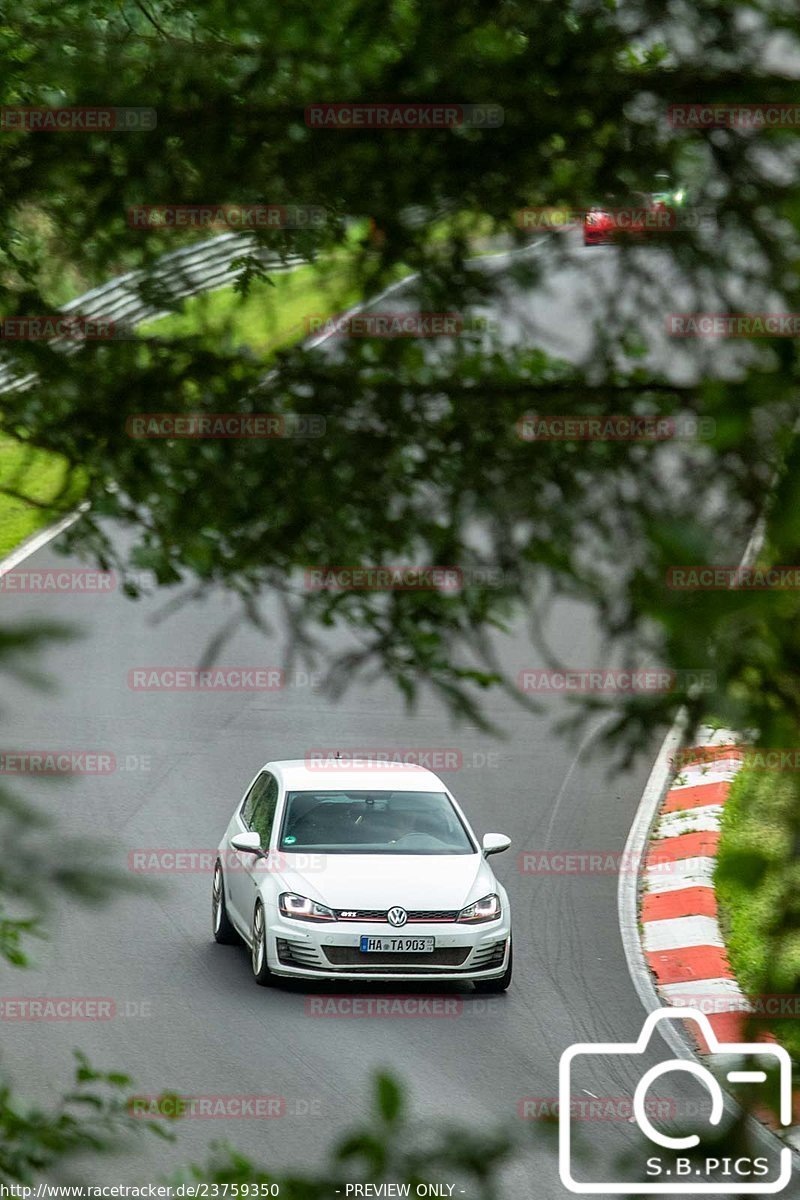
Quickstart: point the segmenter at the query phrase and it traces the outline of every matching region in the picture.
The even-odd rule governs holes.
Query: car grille
[[[409,910],[407,916],[407,923],[438,922],[454,922],[458,915],[459,910]],[[351,910],[336,910],[336,918],[341,921],[370,921],[388,923],[387,916],[387,910]]]
[[[331,945],[322,947],[324,955],[333,966],[358,966],[368,970],[378,964],[391,966],[399,970],[405,970],[407,965],[423,966],[460,966],[465,962],[470,952],[470,947],[439,948],[427,953],[406,953],[384,952],[362,953],[357,947],[335,946]]]

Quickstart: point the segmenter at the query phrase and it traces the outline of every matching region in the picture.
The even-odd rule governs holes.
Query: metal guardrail
[[[166,315],[170,311],[169,303],[209,290],[232,284],[244,269],[234,262],[247,254],[274,272],[288,271],[308,261],[298,254],[282,256],[258,247],[251,236],[246,234],[228,233],[215,238],[187,246],[163,256],[152,271],[139,269],[119,276],[65,304],[59,312],[89,318],[113,320],[117,325],[131,326]],[[25,375],[15,374],[13,363],[0,364],[0,392],[21,390],[31,386],[37,377],[34,371]],[[65,353],[75,352],[80,346],[63,338],[53,342],[63,348]],[[152,298],[146,299],[142,293],[143,285]]]

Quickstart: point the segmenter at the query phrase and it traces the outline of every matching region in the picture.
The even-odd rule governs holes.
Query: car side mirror
[[[252,853],[259,856],[263,854],[260,835],[256,832],[248,832],[234,835],[230,840],[230,845],[236,850],[245,853]]]
[[[482,843],[483,853],[485,857],[494,854],[500,853],[508,849],[511,844],[511,840],[508,836],[498,833],[487,833],[483,838]]]

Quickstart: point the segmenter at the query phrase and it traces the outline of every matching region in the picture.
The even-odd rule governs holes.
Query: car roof
[[[308,759],[268,761],[263,769],[272,773],[287,790],[330,790],[445,791],[445,785],[432,771],[414,764],[390,763],[369,763],[364,759],[361,766],[353,767],[344,758],[339,766],[325,755],[318,763]]]

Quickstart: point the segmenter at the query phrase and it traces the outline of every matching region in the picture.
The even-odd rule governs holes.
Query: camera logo
[[[706,1120],[714,1127],[721,1126],[726,1102],[718,1077],[732,1084],[763,1085],[768,1083],[768,1069],[777,1074],[780,1124],[783,1128],[791,1124],[791,1059],[785,1048],[769,1043],[719,1043],[706,1015],[692,1009],[659,1009],[649,1014],[636,1043],[584,1043],[572,1045],[562,1054],[559,1067],[559,1165],[561,1181],[570,1192],[581,1194],[712,1194],[730,1196],[779,1193],[789,1184],[793,1152],[785,1146],[773,1161],[766,1156],[704,1156],[702,1150],[692,1156],[685,1152],[696,1151],[701,1139],[696,1132],[677,1137],[655,1128],[646,1110],[648,1089],[665,1075],[683,1073],[700,1081],[710,1094],[710,1112]],[[577,1072],[590,1070],[594,1076],[620,1064],[608,1064],[607,1059],[630,1058],[632,1067],[644,1055],[659,1024],[668,1020],[696,1020],[709,1050],[709,1068],[690,1058],[669,1058],[641,1073],[632,1103],[633,1119],[643,1134],[662,1153],[651,1153],[641,1162],[641,1179],[633,1181],[591,1181],[576,1179],[570,1110]]]

